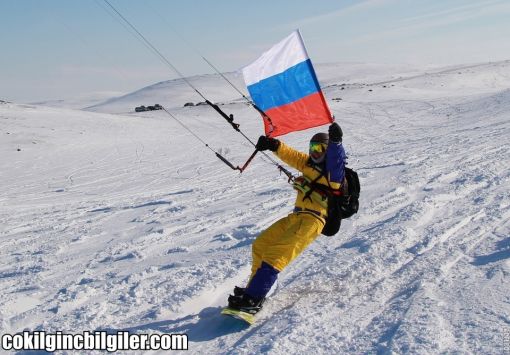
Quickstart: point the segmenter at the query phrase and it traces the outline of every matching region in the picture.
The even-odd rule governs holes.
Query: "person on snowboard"
[[[261,136],[256,144],[256,148],[261,151],[270,150],[274,152],[277,157],[290,166],[300,171],[303,175],[295,179],[294,187],[297,191],[297,196],[293,213],[277,221],[258,236],[252,246],[252,264],[251,275],[246,288],[235,287],[234,294],[229,296],[228,301],[229,307],[253,314],[260,310],[267,294],[277,279],[279,273],[299,255],[321,234],[327,215],[327,193],[339,193],[344,184],[346,156],[342,143],[343,131],[335,121],[329,128],[329,133],[317,133],[310,139],[309,154],[298,151],[276,139]]]

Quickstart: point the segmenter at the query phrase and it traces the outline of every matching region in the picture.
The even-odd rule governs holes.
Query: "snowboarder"
[[[279,273],[321,234],[327,214],[327,192],[340,191],[344,182],[346,157],[342,142],[343,133],[340,126],[335,122],[329,126],[329,133],[317,133],[310,139],[309,154],[297,151],[277,139],[261,136],[258,141],[256,147],[260,151],[269,150],[273,151],[277,157],[294,168],[300,171],[303,175],[295,179],[294,187],[297,191],[297,196],[293,213],[277,221],[258,236],[252,246],[252,266],[250,280],[245,288],[238,287],[234,288],[234,295],[229,296],[228,303],[230,308],[253,314],[260,310],[267,294],[277,279]]]

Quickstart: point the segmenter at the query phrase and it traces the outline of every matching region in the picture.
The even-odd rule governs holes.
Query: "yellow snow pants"
[[[273,224],[258,236],[252,246],[252,267],[250,280],[254,276],[256,272],[261,266],[262,262],[266,262],[280,272],[293,260],[304,251],[309,244],[314,241],[321,232],[324,226],[324,222],[320,219],[313,215],[308,213],[292,213]]]

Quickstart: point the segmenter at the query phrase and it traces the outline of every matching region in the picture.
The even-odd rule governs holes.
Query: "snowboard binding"
[[[234,290],[234,295],[230,295],[228,299],[228,307],[232,309],[238,310],[242,312],[248,313],[253,315],[260,311],[265,300],[265,298],[259,299],[254,298],[246,294],[244,288],[236,287]]]

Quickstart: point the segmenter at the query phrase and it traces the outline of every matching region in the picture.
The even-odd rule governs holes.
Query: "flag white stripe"
[[[264,79],[283,72],[291,67],[308,59],[308,55],[298,29],[294,31],[294,32],[265,52],[255,61],[242,69],[243,74],[246,85],[247,86],[254,84]]]

